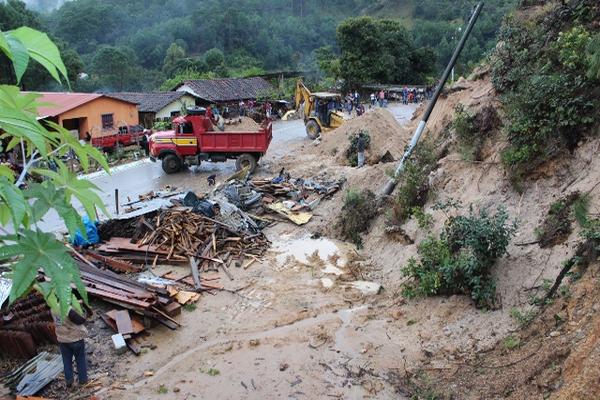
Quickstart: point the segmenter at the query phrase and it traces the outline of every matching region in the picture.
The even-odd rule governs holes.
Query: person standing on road
[[[403,104],[406,105],[408,104],[408,89],[405,85],[402,92],[403,98]]]
[[[365,160],[366,139],[363,133],[361,132],[360,132],[357,139],[357,168],[361,168],[364,166]]]
[[[371,107],[374,107],[376,102],[376,97],[375,93],[371,93],[370,97],[371,103]]]
[[[88,382],[86,355],[85,344],[84,340],[88,335],[88,331],[84,325],[86,318],[78,314],[72,307],[65,318],[62,318],[58,312],[52,311],[52,316],[55,323],[56,330],[56,335],[62,357],[66,384],[68,388],[72,387],[74,381],[73,370],[73,357],[77,366],[78,380],[79,385],[84,385]],[[84,305],[88,317],[91,317],[92,311]]]
[[[385,98],[385,93],[383,89],[379,92],[379,106],[382,107],[383,107]]]

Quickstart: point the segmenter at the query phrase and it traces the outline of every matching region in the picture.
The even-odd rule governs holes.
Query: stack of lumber
[[[166,289],[142,284],[108,270],[101,270],[91,263],[77,259],[82,279],[88,293],[107,302],[135,312],[144,317],[153,319],[171,329],[176,329],[180,324],[171,317],[180,313],[181,305],[172,297]]]

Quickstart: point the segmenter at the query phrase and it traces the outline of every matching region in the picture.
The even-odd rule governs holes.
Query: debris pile
[[[16,302],[0,314],[0,353],[19,358],[29,358],[34,356],[37,352],[39,347],[46,344],[56,343],[56,339],[54,325],[50,311],[42,296],[37,294],[32,294]]]
[[[333,156],[339,165],[350,165],[347,157],[347,153],[351,145],[351,139],[358,131],[367,131],[370,139],[369,147],[365,150],[366,164],[373,165],[382,162],[391,162],[400,158],[405,147],[410,142],[411,132],[407,129],[402,127],[387,109],[375,109],[361,116],[345,122],[342,126],[324,135],[321,144],[315,148],[322,156],[329,157]]]
[[[56,378],[63,370],[62,355],[51,354],[42,352],[21,366],[10,373],[1,377],[0,382],[7,387],[18,396],[30,396],[34,395]]]

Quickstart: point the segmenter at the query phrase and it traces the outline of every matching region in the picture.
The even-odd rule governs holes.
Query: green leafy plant
[[[424,230],[430,230],[432,227],[434,222],[433,220],[433,216],[424,212],[422,208],[418,207],[414,207],[411,211],[412,216],[416,219],[419,227]]]
[[[503,347],[508,350],[512,350],[520,346],[521,342],[520,338],[519,338],[515,336],[511,335],[507,337],[506,337],[503,342]]]
[[[166,394],[168,393],[168,389],[165,385],[161,384],[157,390],[158,393],[161,394]]]
[[[579,192],[574,192],[566,196],[551,204],[550,208],[547,214],[541,224],[536,230],[536,235],[542,248],[549,247],[564,242],[572,230],[572,225],[573,205],[577,202],[577,210],[578,218],[584,218],[581,214],[586,212],[585,200],[579,201],[581,196]]]
[[[367,130],[362,129],[353,134],[349,137],[350,145],[346,152],[346,157],[351,167],[356,167],[358,164],[358,139],[360,134],[363,134],[365,142],[365,148],[369,148],[371,139]]]
[[[423,140],[416,147],[410,159],[406,161],[405,167],[400,176],[398,185],[396,189],[396,196],[393,203],[389,221],[390,225],[400,225],[410,218],[415,208],[422,208],[427,201],[429,193],[429,187],[428,178],[431,171],[435,168],[438,159],[435,144],[431,141]]]
[[[540,165],[567,150],[572,151],[598,120],[597,110],[600,102],[595,93],[600,89],[600,82],[596,76],[599,55],[596,35],[592,35],[591,29],[599,29],[592,24],[582,24],[576,13],[566,12],[557,2],[544,16],[532,23],[526,23],[515,17],[508,18],[503,27],[499,38],[502,45],[497,48],[492,57],[492,81],[501,98],[508,122],[505,126],[509,144],[501,156],[516,188],[522,191],[524,178],[531,176]],[[586,18],[597,19],[600,15],[597,8],[591,6],[591,2],[585,1],[579,6],[586,10]]]
[[[190,303],[183,305],[183,309],[188,312],[192,312],[196,310],[197,309],[197,305],[194,303]]]
[[[504,255],[510,240],[516,229],[515,223],[508,223],[508,214],[500,207],[494,215],[482,209],[477,215],[471,209],[468,215],[450,218],[439,238],[430,236],[418,245],[419,259],[411,258],[403,269],[403,275],[411,279],[404,283],[403,294],[408,297],[444,294],[469,294],[479,307],[493,307],[495,303],[495,284],[490,274],[491,267],[495,264],[496,260]]]
[[[510,311],[510,315],[517,323],[521,328],[526,326],[534,319],[537,314],[535,310],[530,310],[524,313],[517,309],[518,308],[513,307]]]
[[[80,202],[92,220],[96,218],[96,207],[107,213],[94,185],[88,181],[78,179],[66,166],[61,159],[68,151],[76,154],[83,169],[88,170],[91,160],[95,160],[108,170],[107,164],[100,152],[90,146],[81,144],[67,130],[49,120],[42,124],[37,119],[38,95],[33,93],[22,93],[17,86],[0,85],[0,138],[9,143],[4,151],[19,150],[23,169],[17,177],[6,165],[0,165],[0,226],[5,227],[0,230],[0,259],[10,265],[13,283],[9,300],[13,302],[33,289],[40,291],[51,308],[65,315],[71,306],[80,310],[74,290],[87,302],[87,295],[78,270],[66,247],[51,234],[43,232],[36,226],[52,208],[62,218],[71,236],[78,231],[85,232],[81,218],[72,204],[75,198]],[[13,65],[17,83],[21,80],[31,59],[41,64],[57,82],[67,81],[67,72],[57,48],[46,34],[26,27],[6,32],[0,32],[0,51],[6,55]],[[33,174],[45,177],[42,183],[33,183],[30,178]],[[37,278],[40,269],[48,279],[40,282]],[[49,169],[50,164],[58,166],[56,171]]]
[[[343,239],[350,240],[358,247],[362,247],[362,239],[361,234],[369,228],[371,220],[377,216],[377,202],[375,194],[367,189],[360,192],[351,189],[347,191],[346,195],[340,216],[338,220],[338,226]]]
[[[455,116],[452,125],[457,137],[459,146],[459,150],[465,160],[471,161],[474,160],[481,161],[482,157],[482,150],[485,140],[490,134],[495,129],[501,124],[495,107],[491,105],[484,107],[476,113],[469,112],[462,104],[457,104],[455,111]]]

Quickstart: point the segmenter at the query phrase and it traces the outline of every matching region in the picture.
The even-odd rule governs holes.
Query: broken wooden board
[[[297,225],[303,225],[309,222],[314,214],[307,212],[295,212],[287,208],[282,202],[279,202],[274,204],[267,204],[266,208],[275,212],[278,214],[283,216]]]
[[[132,333],[136,335],[141,333],[146,330],[143,324],[136,316],[131,317],[131,321],[133,329]],[[116,310],[112,310],[105,313],[106,317],[107,317],[109,322],[104,321],[116,332],[118,332],[116,321],[116,315],[118,311]]]
[[[115,313],[115,319],[117,327],[117,331],[123,335],[131,335],[134,331],[131,319],[127,310],[120,310]]]
[[[189,303],[193,303],[197,302],[200,298],[201,297],[199,293],[186,291],[180,291],[174,296],[178,303],[182,305],[188,304]]]

